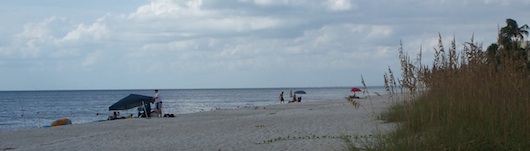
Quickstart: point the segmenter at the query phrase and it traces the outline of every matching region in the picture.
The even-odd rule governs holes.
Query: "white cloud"
[[[135,12],[128,15],[128,19],[145,19],[168,18],[178,18],[195,17],[199,17],[209,15],[209,12],[201,10],[202,0],[174,1],[176,0],[152,0],[149,4],[139,7]]]
[[[48,25],[49,23],[54,21],[58,19],[57,18],[56,16],[45,19],[44,20],[44,21],[36,23],[31,23],[25,24],[23,28],[24,28],[23,32],[16,35],[16,37],[23,38],[49,38],[48,35],[49,34]]]
[[[487,4],[495,4],[508,5],[510,4],[510,0],[484,0],[484,3]],[[530,1],[527,0],[526,3],[530,2]]]
[[[69,32],[62,38],[56,41],[59,43],[67,42],[72,41],[77,42],[75,41],[84,40],[96,41],[103,40],[109,37],[109,32],[107,28],[102,21],[98,21],[89,26],[87,26],[83,24],[79,24],[76,29],[73,30]]]
[[[244,0],[218,1],[184,0],[152,0],[144,5],[115,12],[130,11],[119,14],[108,13],[96,20],[61,16],[52,16],[39,20],[27,20],[23,17],[16,17],[24,23],[18,26],[20,30],[4,36],[0,43],[0,68],[9,71],[6,67],[18,65],[22,74],[31,68],[43,68],[39,71],[54,71],[58,68],[65,72],[75,73],[80,70],[87,72],[116,72],[112,75],[125,75],[147,70],[159,73],[169,78],[159,78],[166,83],[184,83],[178,87],[197,87],[197,81],[209,80],[214,82],[209,75],[234,81],[246,77],[264,78],[276,81],[294,81],[290,77],[273,75],[309,75],[315,79],[295,79],[293,84],[275,86],[299,86],[332,74],[338,77],[324,80],[333,83],[354,80],[350,75],[369,74],[369,77],[379,77],[374,73],[381,73],[387,70],[387,65],[394,65],[397,61],[396,51],[400,40],[404,41],[405,48],[413,54],[422,46],[426,57],[437,43],[437,34],[441,32],[445,43],[449,44],[445,36],[455,35],[461,39],[465,39],[476,33],[475,39],[488,40],[495,39],[497,24],[503,25],[506,16],[512,16],[522,24],[528,24],[528,1],[484,0],[467,1],[468,4],[478,4],[472,8],[459,1],[429,1],[411,0],[398,2],[377,0],[372,1],[338,0],[315,1],[309,0]],[[147,74],[134,74],[129,78],[145,85],[154,83],[143,76]],[[205,87],[234,87],[229,81],[220,80],[215,84],[201,84]],[[257,87],[271,81],[256,81],[251,84],[241,82],[237,86]],[[50,77],[60,76],[53,72],[49,72]],[[411,6],[419,6],[413,9],[403,9]],[[0,19],[9,20],[4,15]],[[20,63],[31,59],[30,63]],[[12,76],[4,79],[12,79],[17,76]],[[116,81],[105,81],[110,84]],[[506,13],[512,11],[519,13]]]
[[[115,26],[116,36],[125,36],[122,38],[128,38],[132,37],[140,39],[145,38],[173,37],[178,38],[193,38],[194,36],[209,35],[232,35],[243,32],[249,32],[267,29],[273,29],[280,26],[288,25],[294,21],[285,20],[281,18],[268,16],[252,16],[249,14],[240,14],[236,12],[212,9],[206,10],[202,9],[203,2],[199,0],[182,1],[166,0],[153,0],[149,4],[139,7],[136,12],[130,14],[126,17],[106,17],[107,22],[112,22],[111,26]]]
[[[319,1],[309,0],[251,0],[237,0],[240,2],[251,2],[256,5],[264,7],[271,7],[286,6],[295,8],[299,9],[318,10],[327,9],[333,11],[344,11],[353,9],[358,7],[356,3],[352,3],[352,1],[350,0],[327,0],[323,2]]]
[[[22,58],[36,58],[40,56],[41,50],[37,45],[39,45],[35,43],[38,43],[37,40],[30,40],[26,42],[23,47],[19,48],[19,51]]]
[[[58,20],[62,20],[62,19],[54,16],[53,17],[47,18],[40,22],[32,23],[28,23],[23,26],[23,32],[19,33],[14,36],[14,42],[11,47],[8,47],[8,54],[13,54],[18,55],[23,58],[38,58],[41,54],[41,45],[46,45],[55,38],[51,35],[53,34],[51,30],[50,24]]]
[[[61,48],[55,49],[55,51],[54,52],[50,52],[50,57],[52,58],[56,58],[60,59],[61,58],[65,58],[76,57],[81,55],[80,50],[80,48],[70,48],[66,47],[68,48]]]
[[[327,0],[327,4],[330,10],[337,11],[341,11],[353,9],[351,8],[356,6],[352,5],[349,0]]]
[[[205,20],[201,25],[200,23],[198,27],[202,27],[202,29],[214,29],[218,31],[228,30],[229,31],[241,32],[253,30],[258,30],[277,27],[278,26],[282,23],[282,22],[283,21],[272,18],[264,17],[228,17],[230,18]],[[216,26],[211,26],[214,25]]]
[[[175,13],[181,9],[179,5],[175,4],[172,0],[155,0],[157,1],[152,1],[150,4],[139,7],[136,12],[133,13],[129,15],[129,18],[145,18],[149,17],[166,15],[170,15]]]
[[[84,67],[86,67],[94,65],[99,61],[104,54],[103,51],[99,50],[98,50],[96,51],[95,51],[91,53],[87,54],[83,61],[81,65]]]
[[[263,5],[265,6],[270,5],[285,4],[289,1],[285,0],[282,0],[284,1],[278,0],[254,0],[254,3],[258,5]]]
[[[389,36],[393,33],[393,29],[389,26],[385,25],[373,25],[375,26],[371,26],[370,30],[366,37],[367,38],[372,39],[376,39],[384,37],[388,37]]]

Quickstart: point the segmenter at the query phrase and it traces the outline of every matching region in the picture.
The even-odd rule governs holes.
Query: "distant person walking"
[[[157,115],[158,117],[162,117],[162,98],[160,97],[158,89],[155,89],[154,102],[156,109]]]
[[[285,100],[284,99],[284,95],[283,97],[284,93],[283,91],[282,91],[279,97],[280,97],[280,103],[283,104]]]

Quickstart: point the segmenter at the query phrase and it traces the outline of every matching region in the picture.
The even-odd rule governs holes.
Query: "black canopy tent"
[[[120,100],[109,107],[109,110],[125,110],[140,106],[141,106],[144,104],[150,103],[155,100],[154,99],[153,97],[149,96],[140,95],[136,94],[130,94],[130,95]]]

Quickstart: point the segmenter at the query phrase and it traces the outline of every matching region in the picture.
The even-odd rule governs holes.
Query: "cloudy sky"
[[[431,57],[440,32],[446,44],[454,37],[460,46],[474,35],[475,40],[487,46],[495,41],[498,27],[505,25],[506,18],[513,18],[520,24],[530,24],[530,0],[402,0],[396,1],[378,0],[152,0],[14,0],[0,2],[0,90],[43,90],[189,88],[237,88],[354,86],[361,85],[361,74],[368,85],[383,85],[383,75],[389,66],[399,74],[397,49],[401,40],[407,52],[415,55],[422,46],[425,61]]]

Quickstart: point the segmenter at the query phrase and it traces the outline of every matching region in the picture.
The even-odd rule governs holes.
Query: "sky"
[[[401,74],[397,49],[402,42],[405,51],[412,56],[422,50],[424,63],[432,63],[433,53],[440,34],[446,47],[454,37],[459,48],[472,38],[485,48],[496,41],[498,28],[504,26],[506,18],[512,18],[521,25],[530,23],[530,0],[402,0],[396,1],[378,0],[177,0],[17,0],[15,1],[0,1],[0,90],[77,90],[112,89],[165,89],[311,87],[361,86],[361,75],[368,86],[384,85],[383,75],[391,68],[397,75]]]

